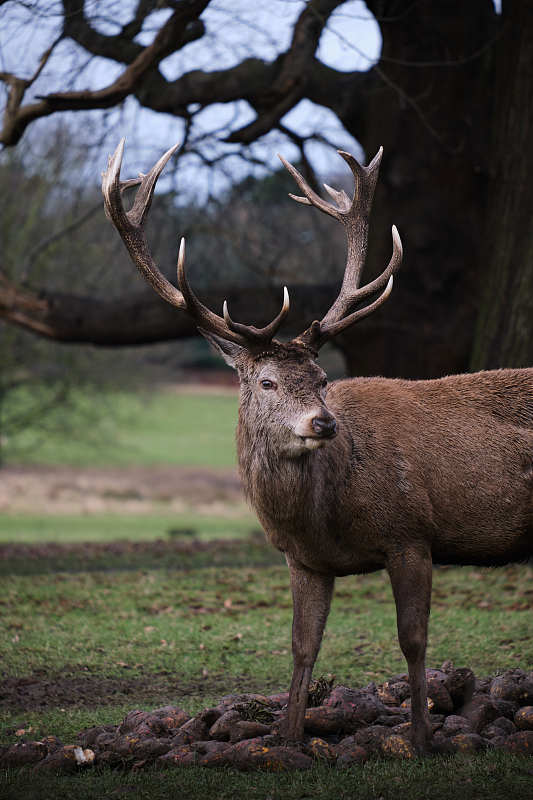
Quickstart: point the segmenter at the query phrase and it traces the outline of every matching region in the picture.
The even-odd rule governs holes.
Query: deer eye
[[[276,382],[268,379],[264,379],[259,382],[264,390],[272,390],[277,389],[277,385]]]
[[[321,387],[325,389],[328,383],[328,382],[327,378],[324,378],[321,383]]]

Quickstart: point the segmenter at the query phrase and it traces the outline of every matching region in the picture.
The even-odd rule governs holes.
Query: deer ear
[[[227,340],[215,334],[198,327],[198,331],[202,334],[216,352],[224,359],[227,364],[237,370],[237,362],[240,355],[245,352],[245,348],[233,342]]]

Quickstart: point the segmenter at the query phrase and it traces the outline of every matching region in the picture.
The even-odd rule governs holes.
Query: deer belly
[[[465,491],[461,500],[453,510],[443,508],[440,513],[435,509],[435,529],[432,539],[432,553],[434,562],[444,564],[463,564],[496,565],[525,559],[533,555],[533,495],[518,480],[513,486],[507,482],[505,490],[495,484],[478,486],[476,491]]]
[[[385,565],[385,558],[381,544],[377,546],[377,542],[365,541],[359,536],[356,541],[350,536],[321,529],[313,531],[307,529],[305,536],[299,531],[280,530],[262,523],[270,543],[275,547],[311,570],[330,575],[341,576],[353,574],[364,574],[382,569]]]

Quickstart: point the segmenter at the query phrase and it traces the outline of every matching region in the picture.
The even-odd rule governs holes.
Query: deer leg
[[[387,569],[391,582],[397,610],[397,624],[399,643],[407,662],[411,692],[411,739],[417,751],[421,753],[426,751],[431,737],[431,729],[427,704],[427,691],[425,667],[425,655],[427,640],[427,631],[431,600],[432,564],[430,553],[423,551],[406,550],[388,558]]]
[[[288,715],[283,732],[288,739],[297,741],[303,739],[304,721],[308,697],[308,690],[314,664],[320,648],[322,637],[330,606],[334,583],[334,577],[313,572],[286,555],[289,569],[293,602],[292,650],[293,654],[293,673],[289,696]]]

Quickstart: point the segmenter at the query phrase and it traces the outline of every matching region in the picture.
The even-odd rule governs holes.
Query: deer
[[[430,609],[433,565],[500,565],[526,559],[533,553],[533,368],[502,369],[423,380],[358,377],[329,382],[317,359],[321,346],[380,307],[389,297],[403,254],[399,232],[392,226],[393,253],[385,270],[367,285],[359,286],[367,249],[369,219],[383,148],[365,168],[348,152],[338,151],[351,170],[355,185],[353,198],[324,184],[331,201],[316,193],[292,164],[279,156],[303,194],[289,196],[332,217],[344,227],[347,251],[346,266],[339,294],[325,316],[288,342],[274,338],[289,311],[289,295],[285,286],[281,310],[272,322],[260,328],[232,320],[225,301],[221,316],[205,307],[190,288],[185,267],[185,241],[180,240],[176,289],[154,263],[143,228],[158,176],[179,145],[168,150],[148,173],[128,182],[119,180],[125,139],[109,159],[102,183],[105,209],[141,274],[164,300],[191,315],[202,335],[239,374],[240,396],[236,437],[239,469],[244,489],[271,544],[283,553],[289,569],[293,606],[292,643],[293,671],[283,735],[290,741],[302,741],[310,680],[327,619],[336,577],[387,570],[396,608],[398,641],[407,665],[411,696],[411,740],[418,753],[428,752],[432,734],[428,710],[425,659]],[[138,185],[131,211],[123,210],[123,190]]]

